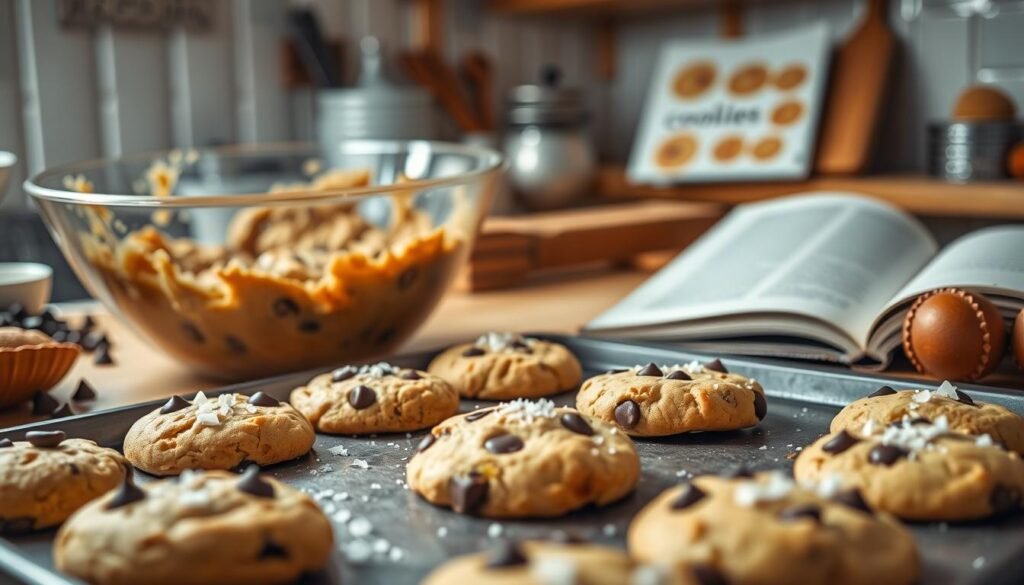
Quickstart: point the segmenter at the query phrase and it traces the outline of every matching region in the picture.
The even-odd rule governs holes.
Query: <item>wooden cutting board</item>
[[[826,105],[822,119],[815,168],[820,174],[859,174],[865,171],[869,162],[875,129],[882,109],[895,48],[895,38],[887,22],[888,0],[868,0],[866,18],[838,50],[834,58]]]
[[[554,269],[597,264],[617,264],[648,252],[667,250],[682,250],[725,214],[727,207],[718,204],[666,201],[641,201],[636,202],[506,217],[494,216],[486,220],[479,235],[467,267],[461,275],[460,286],[463,290],[478,291],[512,287],[524,283],[531,275]]]

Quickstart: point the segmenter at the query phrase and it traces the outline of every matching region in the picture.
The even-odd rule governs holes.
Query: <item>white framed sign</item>
[[[808,176],[811,166],[828,67],[829,33],[827,24],[820,23],[783,32],[733,40],[675,41],[666,44],[660,53],[628,166],[629,180],[639,183],[660,184],[686,182],[742,181],[761,179],[798,179]]]

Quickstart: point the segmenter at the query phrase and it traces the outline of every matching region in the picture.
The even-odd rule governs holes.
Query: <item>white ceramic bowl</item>
[[[11,170],[17,162],[17,157],[12,153],[5,151],[0,151],[0,202],[4,199],[6,192],[7,185]]]
[[[38,314],[43,311],[51,293],[52,269],[47,265],[36,263],[20,262],[22,263],[0,263],[0,307],[4,308],[15,303],[21,304],[29,313]]]

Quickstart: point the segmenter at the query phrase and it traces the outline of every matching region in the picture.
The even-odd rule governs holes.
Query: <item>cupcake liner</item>
[[[46,391],[58,383],[68,372],[82,350],[78,345],[69,343],[47,343],[13,348],[0,348],[0,409],[10,407],[29,400],[36,391]]]

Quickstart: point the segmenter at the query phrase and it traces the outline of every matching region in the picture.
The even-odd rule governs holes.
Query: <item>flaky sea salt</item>
[[[491,523],[488,527],[487,533],[488,537],[493,539],[498,538],[503,534],[504,530],[502,525],[498,523]]]
[[[544,585],[575,585],[577,582],[577,568],[572,562],[564,558],[554,557],[541,557],[531,563],[531,575],[540,583]]]
[[[332,516],[332,518],[335,522],[343,524],[348,522],[352,518],[352,514],[350,510],[344,509],[338,509]]]
[[[369,465],[367,461],[362,459],[354,459],[351,464],[351,467],[354,467],[362,469],[368,469]]]
[[[994,442],[989,434],[982,434],[975,439],[975,444],[980,447],[989,447],[994,446]]]
[[[760,502],[778,500],[789,494],[795,486],[793,481],[780,472],[773,472],[769,476],[767,481],[742,481],[736,487],[733,495],[735,503],[744,506],[752,506]]]
[[[979,556],[972,561],[972,568],[976,570],[982,569],[986,565],[986,561],[985,557]]]
[[[533,401],[520,398],[500,405],[496,409],[498,414],[502,415],[511,420],[521,420],[530,424],[536,418],[550,418],[554,417],[556,407],[553,401],[546,399],[541,399]]]
[[[604,525],[602,529],[602,533],[606,536],[610,537],[615,535],[617,531],[616,525],[610,523]]]
[[[369,535],[372,531],[373,527],[371,522],[366,517],[355,517],[348,524],[348,529],[351,536],[358,538]]]
[[[958,400],[957,391],[957,387],[947,380],[941,383],[935,391],[937,395],[954,400]]]
[[[332,454],[338,456],[348,456],[349,452],[347,448],[343,445],[338,445],[327,449]]]
[[[441,538],[445,538],[448,534],[448,528],[445,526],[439,526],[436,532],[437,537]]]
[[[950,429],[947,416],[943,415],[928,423],[912,420],[907,415],[897,424],[887,426],[883,432],[881,438],[882,444],[899,447],[911,452],[917,452],[926,449],[933,440],[949,433]]]
[[[863,426],[862,431],[863,436],[869,436],[873,435],[876,430],[877,423],[873,419],[869,419]]]
[[[362,563],[367,561],[373,556],[372,543],[362,540],[353,540],[343,545],[342,550],[348,560],[353,563]]]
[[[216,412],[208,412],[202,413],[198,413],[196,419],[199,424],[203,426],[218,426],[222,423]]]
[[[537,340],[525,337],[517,333],[503,332],[491,332],[479,337],[474,343],[475,346],[495,352],[504,351],[510,349],[518,349],[519,347],[531,345]]]
[[[931,391],[927,390],[923,390],[915,393],[912,398],[913,401],[920,404],[926,403],[930,401],[932,396]]]

